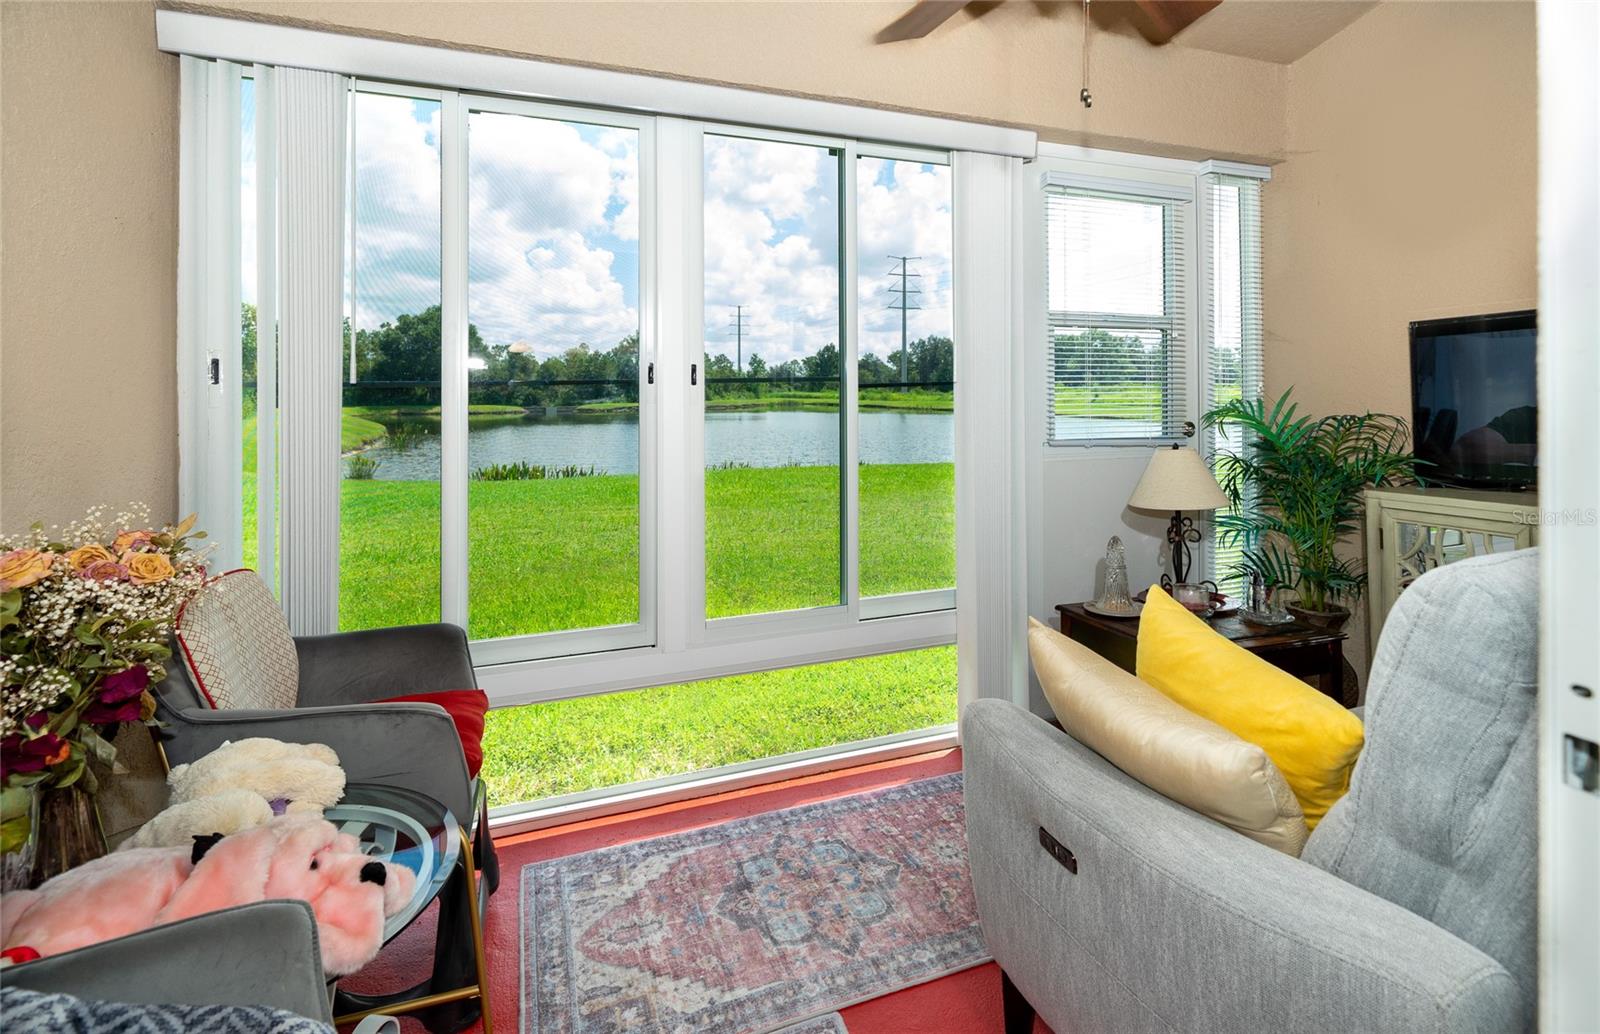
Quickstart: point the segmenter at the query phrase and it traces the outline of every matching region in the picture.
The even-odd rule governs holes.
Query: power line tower
[[[899,278],[898,285],[892,285],[889,289],[890,294],[896,296],[896,300],[890,303],[887,308],[901,311],[901,343],[899,367],[899,378],[902,385],[908,380],[908,312],[921,308],[914,297],[922,292],[912,281],[920,278],[920,273],[910,271],[909,262],[922,260],[920,256],[888,256],[899,264],[898,269],[890,270],[889,276]]]
[[[734,314],[730,317],[730,328],[736,335],[736,368],[740,376],[742,376],[742,338],[748,327],[749,315],[743,312],[743,305],[736,305]]]

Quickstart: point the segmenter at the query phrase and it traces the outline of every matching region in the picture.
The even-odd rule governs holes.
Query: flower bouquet
[[[37,845],[31,873],[36,881],[104,852],[91,796],[99,786],[91,761],[110,769],[116,756],[111,740],[118,725],[128,722],[154,724],[155,702],[150,688],[165,676],[169,637],[179,608],[199,591],[206,578],[203,554],[190,544],[205,535],[194,531],[194,515],[175,525],[152,530],[147,509],[137,508],[108,522],[101,507],[49,537],[38,524],[23,538],[0,537],[0,692],[4,699],[0,724],[0,852],[12,867],[23,847]]]

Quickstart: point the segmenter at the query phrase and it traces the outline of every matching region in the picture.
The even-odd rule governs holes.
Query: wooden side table
[[[1294,676],[1315,676],[1318,690],[1349,708],[1357,701],[1344,691],[1343,632],[1332,632],[1298,622],[1266,628],[1248,625],[1235,615],[1210,619],[1209,623],[1216,632]],[[1135,618],[1108,618],[1088,612],[1081,603],[1057,604],[1061,633],[1085,645],[1130,673],[1135,671],[1136,646],[1139,621]]]

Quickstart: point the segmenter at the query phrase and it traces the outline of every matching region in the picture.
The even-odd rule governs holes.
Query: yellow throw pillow
[[[1351,772],[1365,739],[1362,723],[1353,713],[1307,684],[1221,636],[1157,586],[1152,586],[1141,615],[1137,641],[1137,675],[1178,703],[1264,749],[1300,800],[1307,826],[1313,829],[1331,806],[1348,791]]]
[[[1041,686],[1063,728],[1074,738],[1155,791],[1276,850],[1298,857],[1309,833],[1296,797],[1262,748],[1189,711],[1129,673],[1036,620],[1030,620],[1029,649]]]

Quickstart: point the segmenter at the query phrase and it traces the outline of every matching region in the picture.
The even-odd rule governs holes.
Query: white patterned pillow
[[[215,709],[292,709],[297,702],[299,677],[297,652],[285,618],[269,589],[254,571],[242,568],[212,579],[200,593],[180,610],[175,630],[184,664],[203,698]]]

